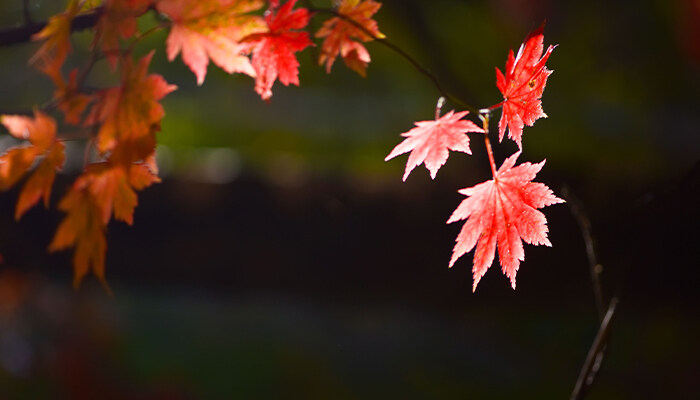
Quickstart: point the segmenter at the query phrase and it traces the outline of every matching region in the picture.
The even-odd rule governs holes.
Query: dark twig
[[[618,301],[618,297],[613,297],[605,314],[600,325],[598,332],[588,353],[585,361],[580,372],[575,386],[570,399],[575,400],[583,399],[587,391],[590,387],[594,380],[603,358],[610,334],[611,325],[614,318]]]
[[[0,28],[0,46],[5,46],[30,42],[33,35],[41,31],[47,25],[47,21],[38,22],[34,23],[30,21],[26,21],[23,25],[7,28]],[[93,27],[97,22],[103,8],[97,7],[94,11],[76,16],[73,20],[71,26],[71,31],[78,31]]]
[[[34,22],[31,15],[30,7],[29,2],[31,0],[23,0],[22,3],[22,8],[24,23],[29,26],[34,25]]]
[[[378,37],[359,23],[333,9],[320,8],[309,6],[309,10],[313,12],[331,14],[352,24],[373,39],[397,53],[410,63],[414,68],[430,80],[442,96],[459,106],[475,114],[479,114],[479,110],[475,107],[470,105],[451,94],[443,87],[437,76],[419,62],[416,59],[401,48],[385,38]]]
[[[600,277],[602,273],[603,269],[602,265],[598,261],[595,243],[592,233],[590,220],[585,212],[579,200],[573,195],[568,187],[564,186],[562,189],[562,195],[566,200],[570,210],[577,222],[581,231],[581,234],[585,242],[586,252],[589,264],[589,270],[591,278],[596,306],[599,317],[601,321],[605,314],[605,302]]]
[[[584,211],[581,202],[576,198],[568,187],[564,185],[562,192],[572,214],[579,226],[585,244],[596,307],[601,323],[598,334],[590,350],[579,374],[571,399],[575,400],[582,399],[594,381],[600,369],[606,353],[611,319],[613,318],[618,301],[617,296],[611,300],[606,313],[605,308],[605,300],[600,277],[603,268],[598,259],[595,243],[592,232],[590,219]]]

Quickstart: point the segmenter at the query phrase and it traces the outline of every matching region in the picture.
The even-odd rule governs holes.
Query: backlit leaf
[[[180,0],[159,0],[156,4],[158,11],[168,16],[173,22],[166,44],[168,60],[172,61],[181,51],[183,62],[194,72],[199,86],[203,83],[206,75],[209,59],[228,73],[244,73],[255,78],[255,72],[248,58],[243,53],[244,48],[240,42],[245,36],[266,31],[266,25],[262,18],[250,13],[261,8],[264,3],[260,0],[204,0],[200,1]]]
[[[268,100],[272,95],[271,89],[275,80],[279,78],[280,82],[286,86],[290,84],[299,85],[298,72],[299,64],[294,53],[312,45],[308,32],[298,31],[308,24],[310,16],[307,10],[303,8],[291,11],[297,0],[292,0],[286,2],[277,12],[269,11],[264,18],[269,32],[254,34],[245,39],[246,44],[252,50],[252,63],[256,76],[255,90],[264,100]]]
[[[403,178],[404,182],[412,170],[423,162],[430,173],[433,180],[438,170],[444,165],[449,155],[449,150],[463,152],[471,154],[467,132],[476,132],[483,133],[483,129],[479,127],[470,121],[461,119],[467,115],[468,111],[457,112],[451,111],[436,120],[415,122],[416,127],[402,134],[406,139],[394,148],[390,154],[385,158],[385,162],[404,153],[411,152],[407,162]]]
[[[158,74],[148,74],[148,66],[153,55],[153,51],[141,59],[135,66],[130,58],[125,58],[121,69],[122,73],[121,86],[103,90],[98,95],[99,99],[92,107],[90,115],[86,118],[86,124],[90,125],[102,122],[97,135],[96,146],[102,154],[114,149],[118,142],[123,141],[136,140],[149,135],[159,128],[159,123],[165,114],[162,106],[159,102],[163,97],[178,88],[174,85],[170,85]]]
[[[548,231],[546,217],[537,209],[565,201],[553,195],[551,190],[543,184],[531,182],[544,165],[544,161],[537,164],[525,163],[514,167],[520,151],[505,160],[493,179],[461,190],[460,193],[468,196],[455,210],[447,223],[466,220],[457,238],[450,264],[451,268],[462,255],[476,247],[473,262],[473,291],[494,260],[496,248],[498,248],[499,260],[504,273],[510,280],[512,286],[515,290],[516,276],[520,262],[524,260],[523,240],[528,244],[552,246],[547,237]]]
[[[556,46],[550,45],[543,56],[543,34],[544,24],[528,35],[518,52],[517,57],[510,51],[506,62],[505,75],[496,67],[497,86],[504,97],[502,108],[502,114],[499,124],[499,140],[503,139],[506,129],[508,129],[508,137],[515,141],[522,150],[522,132],[525,125],[532,126],[537,119],[548,116],[542,110],[541,99],[548,77],[552,72],[545,67],[545,63]]]

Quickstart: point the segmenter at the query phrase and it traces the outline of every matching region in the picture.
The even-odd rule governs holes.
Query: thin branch
[[[27,25],[34,25],[34,22],[31,15],[30,7],[29,2],[31,0],[23,0],[22,3],[22,10],[24,22]]]
[[[90,57],[86,66],[81,70],[76,79],[76,87],[81,89],[87,77],[94,67],[99,58],[99,56],[95,50],[90,53]]]
[[[19,115],[30,116],[33,114],[33,110],[28,108],[0,108],[0,115]]]
[[[474,114],[478,114],[479,110],[475,107],[470,105],[451,94],[445,89],[435,74],[425,67],[412,56],[401,48],[385,38],[378,37],[366,28],[354,20],[333,9],[319,8],[309,5],[309,10],[313,12],[331,14],[352,24],[373,39],[397,53],[410,63],[415,69],[429,79],[440,93],[445,98]]]
[[[135,45],[144,39],[152,34],[161,30],[167,28],[171,25],[171,22],[164,22],[159,24],[152,27],[146,31],[135,36],[131,42],[128,48],[128,52],[132,52]]]
[[[585,361],[580,372],[575,386],[570,399],[575,400],[583,399],[587,391],[593,382],[600,368],[605,352],[610,334],[611,325],[615,315],[617,305],[619,301],[617,297],[613,297],[605,314],[600,325],[598,332],[590,348]]]
[[[605,303],[600,276],[602,275],[603,268],[598,259],[595,243],[592,233],[590,220],[584,211],[580,201],[576,198],[568,187],[564,186],[562,190],[563,197],[565,198],[571,212],[578,224],[585,243],[586,252],[589,264],[589,271],[593,287],[593,291],[597,310],[600,320],[602,320],[605,314]]]
[[[25,21],[24,24],[18,26],[6,28],[0,28],[0,46],[6,46],[30,42],[33,35],[41,31],[47,25],[48,21],[37,22]],[[93,11],[76,16],[71,23],[71,31],[74,32],[94,27],[96,24],[102,11],[102,7],[98,7]]]

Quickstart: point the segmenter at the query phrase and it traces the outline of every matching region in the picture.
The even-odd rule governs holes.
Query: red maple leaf
[[[412,170],[423,162],[430,173],[433,180],[438,170],[444,165],[449,155],[448,150],[464,152],[470,155],[469,138],[465,132],[475,132],[484,133],[483,129],[468,120],[461,120],[470,112],[464,111],[456,113],[452,110],[436,120],[415,122],[416,127],[400,135],[408,138],[395,147],[385,159],[387,161],[403,153],[411,152],[407,162],[403,178],[404,182]]]
[[[342,0],[336,12],[345,18],[337,17],[328,19],[314,36],[318,38],[326,38],[322,44],[319,60],[319,65],[326,64],[326,70],[329,74],[333,64],[338,55],[341,55],[347,66],[364,77],[367,65],[370,61],[370,56],[366,49],[359,41],[367,42],[377,38],[385,38],[384,34],[380,32],[376,21],[371,18],[381,7],[381,3],[370,0]],[[358,25],[364,28],[362,30]]]
[[[513,167],[520,151],[507,159],[496,173],[493,179],[459,191],[468,197],[456,208],[447,223],[467,219],[457,238],[450,264],[450,268],[464,254],[470,251],[476,246],[473,263],[474,289],[492,263],[498,245],[499,259],[503,271],[510,279],[512,287],[515,288],[515,280],[520,262],[524,260],[524,252],[522,240],[530,244],[552,246],[547,237],[548,230],[545,215],[536,209],[565,201],[554,195],[548,187],[541,183],[531,182],[544,165],[545,161],[535,164],[529,162]]]
[[[522,150],[522,134],[524,125],[532,126],[537,119],[548,116],[542,110],[541,98],[548,76],[553,72],[545,67],[546,61],[556,46],[550,45],[543,56],[543,25],[528,35],[515,57],[511,49],[505,66],[506,76],[496,67],[497,81],[497,86],[504,97],[502,114],[499,124],[499,140],[502,141],[507,127],[509,132],[508,137],[515,141]]]
[[[156,3],[158,11],[167,15],[173,22],[166,44],[168,60],[172,61],[181,50],[183,62],[194,72],[198,85],[202,84],[205,78],[209,59],[230,74],[239,72],[255,77],[255,72],[244,52],[244,47],[239,41],[250,34],[265,31],[265,23],[261,17],[248,14],[261,8],[264,3],[260,0],[205,0],[201,1],[181,0],[161,0]]]
[[[294,53],[312,45],[308,32],[295,31],[303,28],[308,24],[310,16],[308,10],[303,8],[291,11],[297,0],[289,0],[276,13],[269,11],[265,17],[269,32],[254,34],[244,40],[252,53],[252,65],[256,74],[255,90],[264,100],[268,100],[272,95],[271,87],[277,78],[287,87],[290,83],[299,86],[298,71],[299,64]]]

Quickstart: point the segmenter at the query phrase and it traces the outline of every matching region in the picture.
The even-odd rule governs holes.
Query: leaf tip
[[[472,293],[475,293],[477,286],[480,281],[481,277],[479,276],[475,276],[474,279],[472,291]]]

